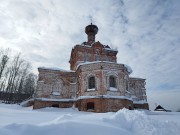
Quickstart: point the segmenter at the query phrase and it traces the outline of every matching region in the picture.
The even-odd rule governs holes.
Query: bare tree
[[[33,96],[36,86],[36,84],[37,76],[32,73],[28,74],[28,76],[26,78],[25,83],[24,81],[23,91],[25,94],[29,94],[29,95]]]
[[[0,100],[2,100],[6,103],[17,103],[33,95],[34,89],[35,91],[37,77],[31,72],[31,68],[30,63],[23,59],[21,54],[20,53],[16,55],[15,55],[12,59],[8,53],[9,50],[5,52],[5,51],[0,49]]]
[[[18,56],[15,56],[12,62],[12,64],[9,68],[8,71],[9,69],[9,73],[8,84],[6,90],[7,92],[11,92],[11,94],[14,90],[15,84],[15,80],[18,75],[20,67],[23,62],[24,61],[20,58],[20,54],[16,55]]]
[[[1,50],[0,53],[0,80],[1,80],[3,73],[3,72],[5,69],[7,65],[9,58],[8,54],[9,50],[9,49],[5,50]]]
[[[31,65],[27,62],[24,62],[21,67],[20,71],[19,72],[19,79],[18,79],[16,88],[19,94],[20,93],[23,91],[23,87],[26,77],[27,75],[28,77],[30,66]]]

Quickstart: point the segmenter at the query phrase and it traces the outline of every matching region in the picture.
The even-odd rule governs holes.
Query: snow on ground
[[[25,108],[18,105],[12,105],[0,104],[0,135],[93,135],[153,135],[180,135],[180,113],[176,112],[157,112],[132,110],[122,109],[115,113],[111,112],[107,113],[100,113],[80,112],[73,108],[66,109],[54,108],[47,108],[35,110],[32,110],[32,107],[27,107]]]

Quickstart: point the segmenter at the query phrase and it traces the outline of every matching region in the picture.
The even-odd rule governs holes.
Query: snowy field
[[[68,109],[50,108],[38,109],[40,110],[34,110],[30,107],[25,108],[18,105],[12,105],[0,104],[0,135],[180,135],[180,113],[176,112],[161,112],[139,111],[135,110],[131,111],[126,109],[121,110],[116,113],[111,112],[107,113],[98,113],[80,112],[72,108]]]

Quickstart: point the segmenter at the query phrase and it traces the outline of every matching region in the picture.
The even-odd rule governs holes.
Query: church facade
[[[138,108],[141,109],[149,109],[147,101],[146,91],[145,86],[145,79],[140,78],[136,78],[130,77],[131,72],[132,72],[131,68],[124,64],[118,64],[116,54],[117,56],[118,51],[111,48],[107,45],[102,45],[99,41],[95,42],[95,36],[98,31],[98,26],[91,24],[85,27],[85,32],[88,38],[87,42],[81,43],[83,44],[75,45],[71,52],[70,60],[69,61],[70,65],[70,69],[69,71],[56,68],[50,68],[40,67],[38,68],[39,74],[35,96],[34,104],[33,108],[36,109],[47,107],[52,107],[69,108],[75,105],[80,111],[103,112],[113,112],[123,108],[134,109]]]

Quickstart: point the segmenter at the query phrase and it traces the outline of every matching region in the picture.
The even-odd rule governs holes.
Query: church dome
[[[95,42],[95,35],[96,35],[98,31],[98,28],[95,24],[94,26],[91,22],[91,24],[85,27],[85,32],[88,36],[88,43],[90,43],[90,44],[94,42]]]
[[[86,25],[85,32],[87,35],[91,34],[95,34],[93,35],[97,34],[98,30],[98,28],[95,24],[94,26],[91,22],[91,24],[87,26]]]

